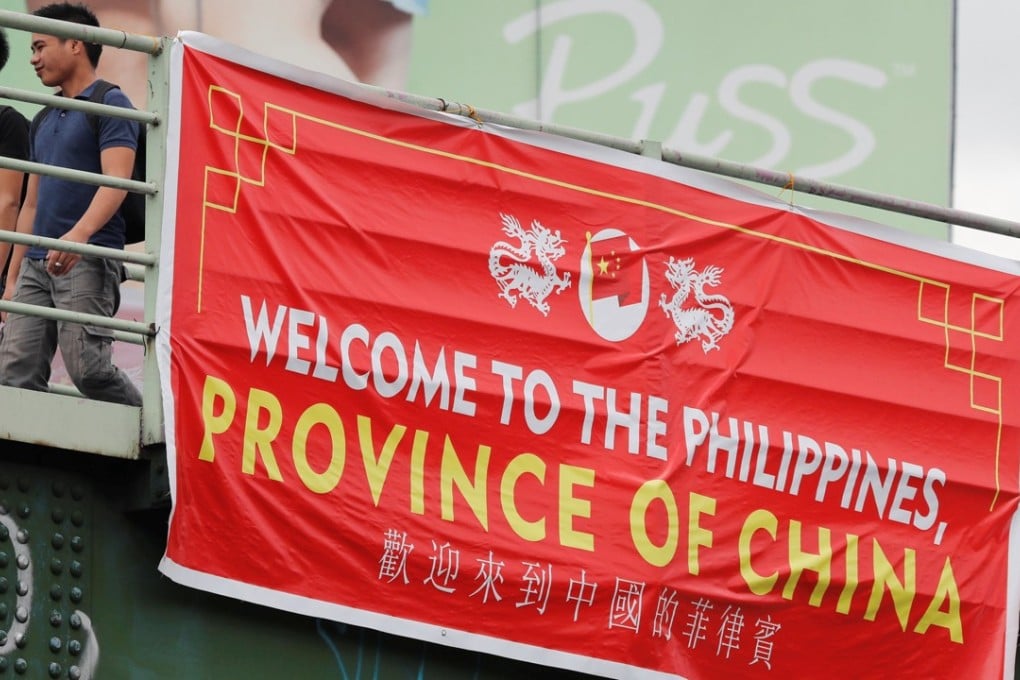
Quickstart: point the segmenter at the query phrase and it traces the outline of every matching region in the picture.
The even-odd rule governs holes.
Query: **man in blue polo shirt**
[[[0,339],[0,384],[45,391],[48,387],[51,362],[58,345],[70,378],[84,395],[98,400],[141,405],[141,394],[125,373],[111,363],[111,330],[10,313]],[[118,308],[122,266],[117,262],[55,250],[17,246],[12,259],[9,280],[17,280],[12,299],[17,302],[110,317]],[[124,249],[124,223],[117,211],[127,192],[107,187],[97,187],[47,176],[31,175],[17,230],[71,242]],[[32,138],[31,158],[35,161],[80,170],[127,178],[131,176],[137,140],[136,123],[100,116],[98,135],[94,133],[84,112],[55,109],[42,118]],[[62,96],[87,100],[95,85],[101,45],[42,34],[32,34],[31,63],[43,85],[59,88]],[[98,26],[96,17],[85,5],[66,3],[49,4],[33,13],[37,16]],[[118,88],[108,91],[103,103],[130,108],[132,104]]]

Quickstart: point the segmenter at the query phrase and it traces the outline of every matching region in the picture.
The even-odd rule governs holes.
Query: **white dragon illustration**
[[[666,278],[676,291],[668,302],[666,294],[661,295],[659,305],[677,328],[675,338],[678,345],[700,338],[704,353],[720,348],[717,341],[731,331],[734,321],[733,306],[725,296],[717,294],[705,294],[705,286],[719,286],[723,268],[709,265],[700,273],[696,271],[693,257],[679,260],[671,256],[666,269]],[[683,307],[693,289],[697,306]]]
[[[565,254],[564,241],[560,236],[559,230],[551,231],[536,220],[532,221],[530,230],[525,231],[516,217],[501,213],[504,232],[509,236],[520,240],[520,248],[499,240],[491,247],[489,257],[489,271],[500,287],[499,296],[507,300],[512,307],[516,306],[518,296],[528,301],[546,317],[551,307],[545,300],[554,290],[558,293],[570,286],[570,272],[559,275],[553,262]],[[529,262],[533,257],[539,261],[541,272]]]

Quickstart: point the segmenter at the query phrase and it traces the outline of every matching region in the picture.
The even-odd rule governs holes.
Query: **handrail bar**
[[[159,125],[161,121],[159,116],[151,111],[127,108],[93,102],[86,99],[80,99],[8,87],[0,85],[0,99],[9,99],[67,110],[81,111],[94,114],[125,119],[148,125]]]
[[[100,327],[132,333],[143,336],[154,336],[156,332],[154,325],[112,317],[84,313],[55,308],[15,302],[7,300],[0,300],[0,311],[30,316],[35,316],[57,321],[69,322]]]
[[[128,33],[121,30],[97,27],[40,17],[30,14],[0,9],[0,25],[19,30],[55,36],[67,39],[74,39],[156,55],[162,51],[162,41],[159,37]]]
[[[72,242],[64,240],[4,230],[0,230],[0,241],[43,248],[50,250],[58,250],[83,255],[100,257],[148,267],[155,266],[158,260],[156,255],[147,253]]]
[[[75,181],[92,185],[110,187],[150,195],[158,193],[158,186],[152,182],[145,182],[84,171],[77,170],[7,157],[0,155],[0,168],[15,170],[26,173],[51,176],[70,181]]]
[[[387,89],[365,84],[352,84],[358,89],[413,106],[466,118],[478,124],[487,123],[575,139],[639,155],[653,155],[663,162],[728,177],[819,196],[878,209],[1020,238],[1020,222],[934,204],[794,175],[789,172],[774,170],[691,153],[662,146],[660,142],[649,140],[635,140],[517,116],[444,99]]]

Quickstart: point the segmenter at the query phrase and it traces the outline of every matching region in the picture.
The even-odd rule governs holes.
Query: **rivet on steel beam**
[[[63,621],[63,614],[59,610],[53,609],[55,610],[51,610],[49,618],[50,624],[55,628],[59,628]]]
[[[65,512],[62,508],[58,507],[52,510],[51,517],[54,523],[58,525],[62,524],[65,518]]]
[[[51,651],[55,653],[60,651],[62,648],[62,642],[60,638],[56,636],[52,636],[49,641],[49,647]]]
[[[75,586],[70,589],[69,594],[70,599],[75,603],[79,603],[83,598],[83,590],[79,587]]]
[[[51,542],[53,548],[58,550],[61,549],[65,542],[65,539],[64,535],[58,532],[53,535]]]

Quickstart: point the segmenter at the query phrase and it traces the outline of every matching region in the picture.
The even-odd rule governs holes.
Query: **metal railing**
[[[117,260],[125,264],[128,279],[144,284],[143,322],[85,314],[0,300],[0,311],[36,316],[61,322],[81,323],[112,330],[115,340],[143,346],[142,405],[139,414],[139,443],[143,446],[164,441],[163,418],[154,343],[156,333],[155,308],[162,212],[162,192],[166,143],[163,123],[167,115],[169,78],[168,38],[129,34],[125,32],[42,18],[27,14],[0,10],[0,26],[94,43],[148,54],[149,97],[144,110],[133,110],[27,90],[0,86],[0,98],[135,121],[146,127],[146,181],[142,182],[53,166],[0,156],[0,168],[126,190],[146,195],[146,234],[142,252],[70,243],[60,240],[0,230],[0,241]],[[76,389],[61,385],[51,385],[51,394],[76,395]]]

